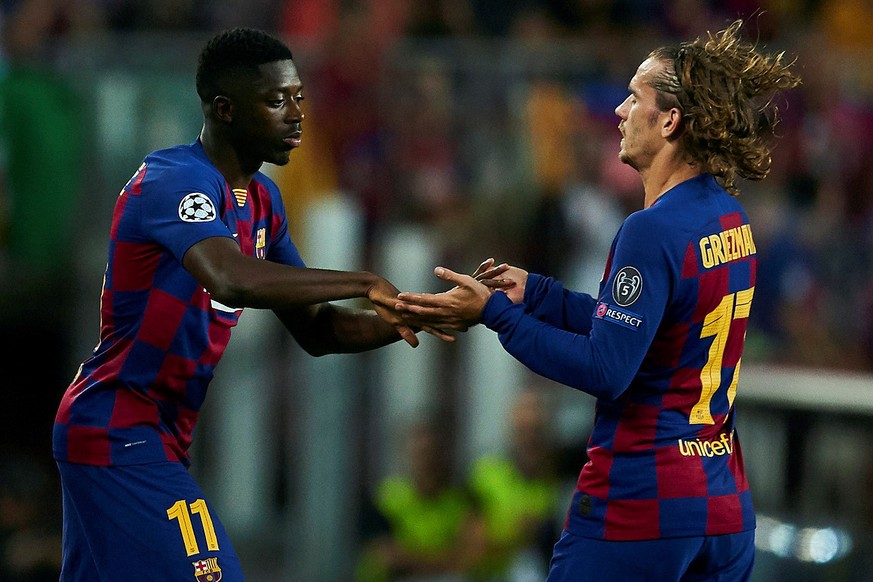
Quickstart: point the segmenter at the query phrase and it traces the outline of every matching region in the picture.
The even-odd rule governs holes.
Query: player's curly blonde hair
[[[771,164],[769,142],[779,118],[779,110],[773,99],[777,94],[800,85],[800,77],[788,69],[793,63],[783,63],[784,52],[773,55],[760,52],[755,44],[743,40],[740,35],[743,20],[736,20],[724,30],[671,47],[662,47],[650,52],[649,57],[668,64],[663,71],[651,84],[658,91],[657,104],[662,111],[677,106],[682,114],[684,129],[681,138],[685,151],[694,163],[699,163],[709,172],[733,195],[738,194],[737,177],[759,181],[769,174]]]

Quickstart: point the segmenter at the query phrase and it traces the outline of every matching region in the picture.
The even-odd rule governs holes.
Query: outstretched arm
[[[337,318],[365,319],[359,321],[346,321],[347,325],[332,328],[366,334],[353,340],[360,345],[379,346],[401,338],[415,348],[419,343],[414,331],[402,318],[394,306],[398,290],[388,281],[372,273],[339,271],[290,266],[243,255],[232,238],[214,237],[198,242],[185,253],[182,264],[197,279],[216,301],[232,307],[249,307],[275,310],[287,327],[287,320],[303,320],[309,323],[292,323],[298,342],[303,333],[314,334],[313,321],[324,323],[325,314],[331,314],[329,319],[335,323]],[[329,310],[320,315],[320,309],[302,309],[326,302],[360,297],[370,299],[376,312],[361,310]],[[377,314],[385,324],[375,324],[372,318]]]

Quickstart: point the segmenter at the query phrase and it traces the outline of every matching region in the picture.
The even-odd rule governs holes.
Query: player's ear
[[[682,114],[678,107],[673,107],[668,110],[661,113],[662,137],[668,139],[677,137],[680,133],[682,125]]]
[[[234,111],[233,103],[229,97],[221,95],[217,95],[213,100],[212,105],[213,114],[220,120],[228,123],[232,122]]]

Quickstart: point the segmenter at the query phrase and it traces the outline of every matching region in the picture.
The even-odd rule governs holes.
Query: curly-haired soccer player
[[[738,177],[757,181],[767,176],[770,165],[768,142],[777,118],[773,96],[800,83],[781,54],[766,54],[740,36],[741,20],[718,33],[649,53],[629,83],[629,96],[616,109],[622,137],[619,159],[639,171],[645,191],[643,208],[627,217],[614,239],[597,298],[565,289],[557,280],[503,265],[475,278],[437,267],[437,275],[458,287],[441,294],[401,294],[400,308],[446,328],[461,329],[480,321],[496,332],[504,348],[533,371],[597,397],[596,415],[588,449],[589,460],[582,468],[560,540],[555,544],[548,582],[748,580],[754,563],[755,516],[735,424],[735,403],[746,328],[756,283],[757,250],[748,218],[736,197]]]

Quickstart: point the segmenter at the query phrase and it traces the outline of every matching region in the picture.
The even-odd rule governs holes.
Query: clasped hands
[[[444,341],[452,342],[456,339],[454,334],[465,331],[480,322],[483,309],[492,293],[499,291],[505,293],[515,304],[522,300],[528,272],[504,263],[495,266],[493,257],[482,262],[472,275],[458,273],[441,266],[434,268],[436,277],[454,285],[451,289],[438,293],[423,293],[403,292],[397,294],[393,309],[403,322],[399,325],[393,323],[404,339],[415,348],[418,344],[413,330],[418,329],[431,334]]]

